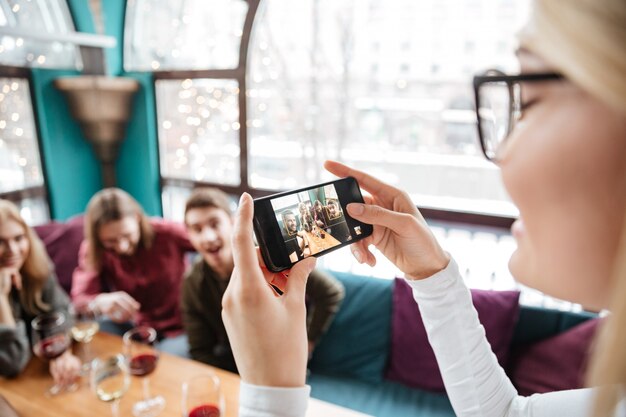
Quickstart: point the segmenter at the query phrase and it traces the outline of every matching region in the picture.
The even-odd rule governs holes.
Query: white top
[[[571,417],[588,416],[593,399],[593,389],[580,389],[533,395],[529,397],[518,396],[516,390],[499,364],[486,338],[484,329],[473,306],[470,292],[464,284],[455,261],[451,260],[445,269],[430,277],[419,281],[407,281],[412,288],[414,297],[419,306],[420,312],[438,363],[449,398],[457,416],[540,417],[566,416]],[[304,417],[310,387],[286,389],[254,386],[242,383],[240,397],[240,416],[287,417]],[[624,402],[617,415],[624,416]]]

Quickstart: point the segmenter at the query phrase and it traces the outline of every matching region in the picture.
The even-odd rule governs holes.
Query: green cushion
[[[323,372],[346,376],[351,376],[365,381],[380,382],[383,378],[389,352],[391,319],[392,289],[393,281],[344,273],[332,272],[345,286],[345,297],[341,307],[328,331],[321,339],[314,352],[309,368],[314,372]]]
[[[572,327],[592,318],[597,317],[597,314],[586,312],[570,312],[544,308],[540,307],[521,306],[519,318],[514,331],[512,342],[512,346],[524,345],[542,340],[567,330]]]

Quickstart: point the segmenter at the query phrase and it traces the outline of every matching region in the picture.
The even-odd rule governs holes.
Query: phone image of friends
[[[280,193],[254,200],[254,230],[266,266],[270,271],[278,272],[289,268],[295,263],[309,256],[317,257],[370,236],[373,230],[373,226],[357,221],[349,216],[345,207],[352,202],[364,203],[363,198],[357,182],[353,177],[347,177],[338,180]]]

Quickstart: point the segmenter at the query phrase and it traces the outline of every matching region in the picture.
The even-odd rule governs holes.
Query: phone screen
[[[356,221],[347,214],[345,206],[352,202],[364,202],[355,178],[349,177],[335,181],[275,195],[255,200],[255,230],[266,265],[270,270],[277,271],[288,268],[296,262],[310,256],[318,256],[346,245],[370,235],[372,231],[372,226]]]

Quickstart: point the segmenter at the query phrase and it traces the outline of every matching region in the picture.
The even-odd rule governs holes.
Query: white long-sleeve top
[[[407,280],[413,291],[414,298],[418,304],[430,343],[434,350],[448,395],[457,416],[544,417],[564,416],[571,417],[588,417],[593,399],[593,389],[580,389],[533,395],[529,397],[518,396],[516,390],[499,364],[485,336],[485,332],[472,303],[471,294],[460,276],[456,262],[452,259],[445,269],[428,278],[417,281]],[[261,387],[242,383],[240,394],[240,417],[258,416],[269,417],[304,417],[310,387],[292,389]],[[616,415],[625,416],[624,407]]]

